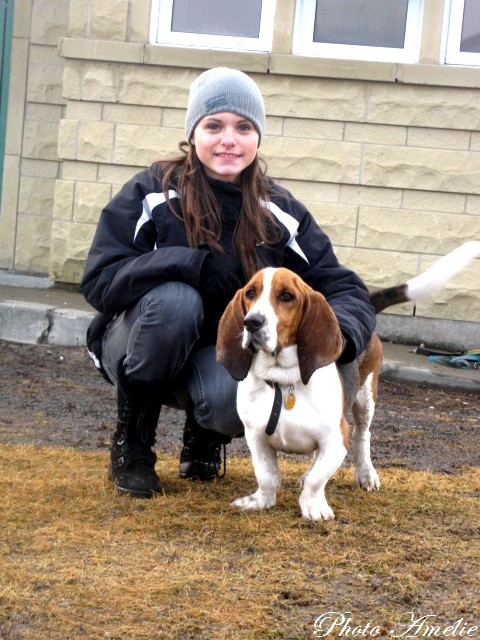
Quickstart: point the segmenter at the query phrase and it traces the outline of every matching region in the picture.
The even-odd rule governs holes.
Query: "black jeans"
[[[203,319],[203,305],[201,297],[195,289],[181,282],[169,282],[157,286],[140,299],[136,304],[112,321],[106,331],[102,346],[102,363],[112,381],[117,382],[117,370],[119,363],[123,362],[125,374],[136,382],[158,382],[158,391],[163,404],[183,408],[192,407],[195,419],[203,427],[233,437],[243,434],[243,427],[236,410],[236,396],[237,384],[223,366],[216,362],[214,345],[195,349]]]

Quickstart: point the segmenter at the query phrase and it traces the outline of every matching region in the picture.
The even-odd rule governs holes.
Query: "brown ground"
[[[166,494],[145,502],[118,496],[106,478],[107,449],[115,420],[114,391],[96,372],[84,350],[0,343],[0,377],[2,408],[0,417],[0,638],[12,640],[287,640],[312,639],[315,621],[327,611],[344,612],[361,631],[331,633],[329,637],[362,636],[364,625],[376,625],[369,637],[389,638],[406,634],[405,622],[429,614],[443,636],[460,619],[467,627],[480,626],[478,565],[480,561],[478,514],[480,475],[477,467],[480,440],[478,396],[383,383],[373,439],[374,458],[380,471],[383,490],[369,494],[354,487],[352,468],[341,468],[326,489],[337,519],[327,523],[307,523],[299,517],[297,481],[304,469],[303,461],[281,460],[283,486],[276,508],[264,513],[242,513],[228,506],[231,500],[255,488],[250,459],[238,458],[228,467],[226,480],[204,484],[180,481],[175,456],[159,456],[158,469]],[[171,453],[179,451],[183,418],[180,412],[164,410],[159,429],[159,447]],[[229,448],[239,454],[247,452],[243,439]]]
[[[86,450],[106,449],[109,445],[115,419],[115,391],[97,373],[84,348],[75,348],[23,345],[0,342],[0,385],[1,391],[0,442],[31,444],[39,446],[70,447]],[[372,457],[377,467],[396,466],[453,473],[463,467],[479,465],[480,459],[480,415],[478,394],[406,385],[382,381],[372,435]],[[158,448],[168,453],[180,451],[183,420],[183,413],[166,407],[162,413],[157,435]],[[230,455],[244,455],[248,453],[244,439],[237,439],[228,449]]]

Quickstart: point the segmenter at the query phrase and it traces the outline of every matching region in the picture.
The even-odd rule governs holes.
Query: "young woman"
[[[265,129],[265,111],[262,96],[253,80],[240,71],[219,67],[202,73],[191,85],[186,117],[186,142],[180,143],[181,156],[156,163],[132,178],[103,210],[87,261],[81,287],[87,301],[101,313],[93,320],[87,339],[90,353],[106,377],[118,387],[118,422],[111,449],[110,476],[118,491],[147,498],[163,491],[155,469],[156,456],[152,448],[162,403],[186,409],[186,421],[180,461],[180,477],[208,480],[219,474],[221,446],[244,432],[236,411],[236,383],[215,359],[215,345],[218,322],[228,302],[258,268],[265,266],[286,266],[299,274],[311,286],[324,294],[335,311],[344,336],[344,349],[340,362],[350,362],[363,350],[375,326],[375,315],[365,286],[358,276],[338,263],[330,242],[305,207],[288,192],[268,179],[256,155]]]

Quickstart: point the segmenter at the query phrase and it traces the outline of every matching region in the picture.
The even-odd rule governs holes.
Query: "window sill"
[[[480,67],[466,67],[416,63],[412,64],[329,59],[286,54],[234,51],[181,47],[72,38],[61,38],[59,44],[59,55],[67,59],[92,60],[110,62],[183,67],[203,69],[226,65],[242,69],[247,72],[322,78],[330,78],[438,86],[474,88],[480,88]]]

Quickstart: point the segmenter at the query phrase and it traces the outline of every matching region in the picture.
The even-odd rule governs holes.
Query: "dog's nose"
[[[249,333],[254,333],[263,327],[266,323],[266,317],[263,315],[258,313],[254,313],[246,316],[244,320],[244,325]]]

